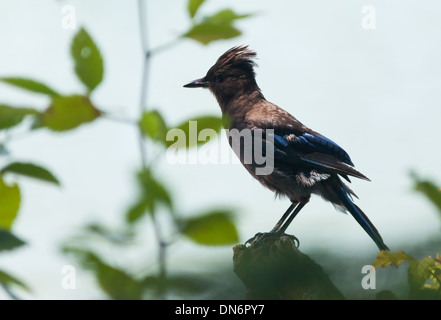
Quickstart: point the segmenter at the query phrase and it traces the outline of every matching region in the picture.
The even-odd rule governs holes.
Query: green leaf
[[[169,192],[163,184],[153,176],[151,169],[147,169],[142,171],[138,175],[138,180],[140,187],[140,197],[138,201],[130,208],[126,216],[126,220],[130,223],[133,223],[139,220],[146,213],[153,214],[158,206],[159,205],[164,205],[170,209],[172,209],[172,200]]]
[[[246,18],[252,15],[248,14],[240,15],[229,9],[225,9],[211,16],[206,18],[199,23],[195,24],[190,30],[182,36],[185,37],[190,38],[199,42],[206,45],[213,41],[224,39],[228,39],[236,37],[242,34],[238,29],[233,26],[233,24],[236,20]]]
[[[100,52],[93,40],[85,29],[81,28],[74,37],[71,47],[71,54],[74,60],[75,66],[74,66],[76,74],[83,84],[87,87],[89,92],[91,92],[100,84],[103,79],[104,68],[103,64],[103,60]]]
[[[174,145],[178,147],[191,147],[203,144],[209,141],[209,138],[205,141],[199,139],[201,131],[205,129],[210,129],[217,133],[220,131],[223,126],[224,122],[222,118],[214,116],[200,116],[202,117],[193,118],[186,121],[178,125],[175,129],[180,130],[185,133],[185,144],[181,143],[177,140],[171,140],[171,138],[167,138],[166,145],[169,146]]]
[[[74,248],[64,248],[64,252],[74,254],[84,268],[91,270],[94,274],[97,281],[102,290],[111,298],[117,300],[138,300],[142,298],[142,294],[143,288],[142,284],[124,271],[118,268],[111,266],[105,262],[97,255],[91,251]]]
[[[241,19],[247,18],[252,16],[252,14],[238,14],[233,11],[234,10],[229,9],[225,9],[225,10],[220,11],[207,19],[208,20],[213,23],[223,24],[221,23],[223,23]]]
[[[14,235],[9,231],[5,229],[0,229],[0,252],[3,251],[8,250],[12,250],[24,245],[26,243],[25,242]]]
[[[122,270],[111,266],[100,261],[99,261],[95,269],[96,277],[100,286],[106,294],[113,299],[118,300],[140,300],[142,297],[142,288],[141,284],[132,277]]]
[[[8,172],[26,176],[34,178],[59,185],[60,184],[57,178],[50,172],[46,169],[42,167],[29,163],[23,163],[15,162],[10,164],[3,168],[0,172],[2,173],[6,173]]]
[[[152,202],[154,201],[146,201],[142,199],[130,207],[126,215],[126,220],[131,223],[138,221],[139,219],[143,217],[146,212],[152,212]]]
[[[419,192],[426,196],[429,201],[433,204],[435,205],[441,215],[441,189],[432,182],[427,180],[423,180],[418,177],[415,173],[412,173],[411,176],[414,181],[414,189]]]
[[[409,260],[408,281],[410,286],[411,292],[415,292],[421,289],[426,281],[426,280],[430,278],[431,274],[430,270],[435,266],[435,260],[430,257],[426,257],[420,260],[412,259]]]
[[[205,245],[226,245],[233,244],[238,242],[238,234],[235,226],[232,220],[231,211],[221,210],[214,210],[202,215],[186,219],[183,223],[183,227],[180,231],[191,240],[197,243]]]
[[[2,77],[4,78],[0,78],[0,81],[4,82],[11,85],[33,92],[38,93],[44,94],[52,96],[54,95],[58,95],[58,93],[46,85],[40,82],[35,80],[17,77]]]
[[[404,262],[408,260],[413,259],[410,255],[406,254],[402,251],[397,252],[395,253],[388,251],[383,250],[378,254],[376,260],[373,264],[374,268],[381,267],[385,267],[390,265],[397,266]]]
[[[134,238],[134,234],[132,232],[124,230],[116,230],[110,229],[97,223],[93,223],[86,226],[85,229],[89,234],[99,236],[99,237],[108,241],[114,244],[120,245],[124,245],[133,243]]]
[[[10,186],[5,183],[1,174],[0,175],[0,228],[10,229],[17,215],[20,205],[20,191],[18,186],[14,184]]]
[[[151,110],[153,111],[144,112],[139,123],[142,133],[147,136],[154,140],[159,141],[164,143],[167,130],[167,126],[163,118],[160,113],[156,110]]]
[[[36,110],[29,108],[18,108],[2,104],[0,104],[0,129],[7,129],[17,125],[21,123],[25,117],[30,115],[34,115],[38,113]]]
[[[196,14],[199,8],[205,0],[189,0],[188,3],[188,11],[191,18],[193,18]]]
[[[165,205],[170,208],[172,207],[172,203],[170,193],[162,183],[154,177],[152,171],[149,169],[141,171],[138,175],[138,179],[141,186],[142,194],[142,199],[147,203],[152,205],[148,207],[153,213],[155,204],[161,203]]]
[[[72,95],[70,96],[60,96],[54,97],[50,106],[44,113],[42,113],[39,120],[41,125],[55,131],[64,131],[73,129],[85,123],[91,122],[97,118],[101,114],[99,110],[94,107],[88,97],[79,95]]]
[[[190,38],[203,44],[206,45],[213,41],[233,38],[241,35],[240,31],[230,24],[215,24],[208,22],[203,22],[192,27],[184,36],[185,37]]]
[[[9,289],[10,286],[18,286],[23,289],[27,291],[30,291],[28,287],[21,281],[7,273],[1,270],[0,271],[0,283],[4,288]]]

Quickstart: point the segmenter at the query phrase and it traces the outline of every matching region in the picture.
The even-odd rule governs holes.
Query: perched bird
[[[208,88],[215,96],[220,106],[223,116],[230,120],[227,129],[248,130],[252,132],[259,130],[271,130],[272,134],[264,136],[264,141],[273,141],[274,162],[271,174],[265,175],[256,175],[255,170],[257,166],[256,162],[245,163],[241,153],[239,157],[245,167],[260,183],[280,196],[285,196],[290,199],[291,205],[271,232],[284,232],[288,226],[301,209],[309,202],[311,194],[318,195],[344,211],[350,213],[373,240],[380,250],[389,250],[383,241],[378,231],[363,212],[351,199],[356,194],[342,181],[341,177],[350,182],[348,175],[370,181],[368,178],[353,168],[353,164],[348,154],[334,142],[303,124],[289,113],[276,105],[266,100],[255,80],[254,60],[256,53],[245,46],[236,46],[225,52],[209,70],[204,77],[183,85],[187,88]]]

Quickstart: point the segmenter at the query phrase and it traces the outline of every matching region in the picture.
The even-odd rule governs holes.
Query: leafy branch
[[[410,255],[400,251],[395,253],[387,251],[381,251],[377,257],[373,265],[376,268],[381,267],[394,266],[396,267],[407,261],[408,263],[408,282],[410,289],[410,298],[415,299],[441,299],[441,256],[437,253],[435,258],[431,257],[425,257],[419,260]]]
[[[153,292],[156,297],[165,297],[166,292],[176,289],[195,290],[203,288],[191,277],[179,275],[167,275],[166,270],[166,251],[181,235],[199,245],[223,245],[235,243],[238,239],[237,231],[233,221],[233,212],[229,209],[209,209],[197,215],[184,215],[175,209],[173,196],[153,169],[155,159],[149,159],[146,147],[146,140],[157,142],[151,145],[163,153],[174,141],[167,141],[167,132],[171,129],[180,129],[186,137],[187,143],[180,148],[190,148],[194,146],[189,141],[190,121],[198,121],[198,131],[209,128],[219,132],[222,126],[222,119],[211,116],[200,116],[186,120],[174,126],[169,124],[159,110],[148,109],[148,94],[150,66],[152,57],[171,48],[184,39],[191,39],[205,45],[213,41],[232,38],[242,34],[234,25],[235,21],[251,16],[236,14],[232,9],[225,9],[208,16],[200,17],[199,10],[205,0],[188,0],[188,11],[191,27],[172,41],[155,48],[150,48],[147,40],[146,1],[139,0],[138,4],[141,39],[143,54],[141,88],[139,99],[139,120],[122,120],[117,116],[104,111],[93,98],[93,94],[102,82],[105,73],[104,60],[99,47],[85,28],[80,28],[73,38],[70,49],[74,73],[84,87],[84,92],[66,95],[38,80],[19,77],[0,77],[1,83],[32,93],[45,96],[48,100],[47,107],[43,110],[27,106],[17,106],[6,104],[0,104],[0,130],[8,131],[8,138],[0,142],[0,151],[7,152],[6,144],[13,142],[14,128],[26,124],[30,135],[37,130],[49,130],[55,132],[69,132],[81,126],[90,124],[100,118],[104,118],[131,125],[137,130],[141,161],[141,169],[137,174],[139,193],[137,199],[130,207],[125,216],[126,225],[124,229],[133,230],[111,231],[99,224],[84,227],[85,236],[78,238],[64,246],[64,251],[74,255],[84,267],[94,272],[100,286],[112,299],[140,299],[145,291]],[[89,250],[92,237],[98,236],[115,246],[127,245],[134,236],[134,227],[142,221],[144,216],[150,217],[155,233],[158,250],[158,263],[159,269],[157,275],[148,274],[141,277],[130,274],[122,269],[109,264],[95,252]],[[37,179],[57,186],[61,184],[60,180],[46,168],[29,162],[11,161],[0,169],[0,250],[14,250],[25,243],[10,232],[19,211],[21,199],[21,194],[18,180],[22,177]],[[24,289],[24,284],[7,273],[0,271],[0,283],[12,297],[17,297],[9,288],[11,284]],[[174,241],[164,239],[157,215],[166,213],[172,223],[173,234],[169,237]],[[12,176],[12,180],[3,177]]]
[[[373,265],[375,268],[393,266],[397,267],[405,262],[408,262],[408,270],[409,298],[414,299],[441,299],[441,257],[438,252],[435,257],[428,256],[419,260],[408,254],[403,251],[396,252],[382,251],[377,257]],[[420,178],[414,171],[410,175],[413,181],[413,189],[423,195],[431,203],[436,207],[437,211],[441,214],[441,189],[433,182],[429,180]]]

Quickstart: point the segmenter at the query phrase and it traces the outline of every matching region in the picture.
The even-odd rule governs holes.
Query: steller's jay
[[[271,232],[284,232],[301,209],[309,202],[312,193],[320,196],[345,212],[349,212],[373,240],[380,250],[389,250],[383,241],[378,231],[359,207],[351,200],[355,193],[342,181],[340,176],[350,182],[348,175],[370,181],[369,179],[353,168],[353,164],[348,154],[334,142],[304,125],[288,112],[266,100],[256,82],[254,69],[256,65],[253,59],[257,54],[253,51],[249,50],[247,46],[236,46],[225,52],[209,70],[204,77],[188,83],[183,87],[190,88],[200,87],[209,89],[217,99],[224,117],[230,120],[228,129],[247,130],[254,132],[258,130],[272,130],[272,146],[274,161],[272,173],[265,175],[255,175],[257,165],[254,161],[246,164],[242,156],[238,156],[245,167],[260,183],[280,196],[285,196],[290,199],[291,205]],[[266,137],[269,142],[270,133]]]

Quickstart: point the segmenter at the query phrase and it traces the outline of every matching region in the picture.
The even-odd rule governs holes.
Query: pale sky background
[[[208,91],[182,88],[183,84],[202,76],[224,51],[237,44],[247,44],[258,53],[257,81],[267,99],[289,111],[305,124],[336,142],[349,153],[357,169],[369,177],[372,182],[354,180],[351,186],[361,199],[356,202],[371,219],[393,252],[440,233],[440,221],[431,205],[420,196],[411,191],[410,168],[435,181],[441,182],[439,136],[441,113],[441,43],[441,1],[390,1],[318,0],[310,1],[208,0],[199,13],[205,15],[229,7],[240,13],[256,13],[255,17],[242,20],[237,24],[244,34],[239,38],[216,42],[206,47],[191,40],[184,40],[168,51],[154,58],[151,68],[148,107],[159,108],[171,124],[199,114],[219,115],[220,111],[216,101]],[[0,269],[10,272],[32,287],[32,294],[20,294],[29,299],[66,299],[102,297],[87,272],[78,271],[77,289],[68,291],[61,288],[62,266],[75,262],[59,253],[60,244],[88,222],[99,221],[115,227],[122,221],[124,212],[136,196],[134,173],[140,165],[136,131],[130,126],[102,119],[71,132],[56,134],[44,130],[15,139],[8,146],[14,160],[33,162],[49,168],[62,182],[61,188],[24,178],[18,179],[22,192],[22,206],[12,231],[29,243],[27,247],[0,256]],[[84,89],[74,75],[69,48],[74,31],[61,28],[62,6],[75,6],[78,26],[85,26],[100,47],[105,63],[105,78],[92,97],[98,107],[120,117],[137,119],[142,60],[139,36],[137,1],[115,1],[0,0],[0,76],[20,76],[38,79],[64,93],[73,93]],[[237,222],[242,242],[260,231],[269,230],[289,205],[288,200],[274,200],[273,194],[255,182],[241,165],[170,165],[163,158],[157,172],[174,192],[177,207],[184,213],[197,212],[216,205],[238,208]],[[301,249],[307,253],[314,250],[331,251],[337,249],[348,254],[365,253],[375,257],[377,248],[352,217],[336,212],[332,206],[315,196],[287,230],[301,239]],[[148,5],[148,38],[151,48],[166,43],[187,29],[190,25],[184,0],[149,0]],[[172,254],[172,264],[192,270],[194,259],[224,261],[233,255],[231,248],[198,248],[185,241]],[[47,98],[0,84],[0,102],[44,108],[48,102]],[[127,252],[126,263],[143,261],[155,254],[151,229],[146,227],[145,246],[141,252]],[[376,10],[376,30],[366,30],[361,27],[363,5],[373,5]],[[222,136],[222,147],[229,148]],[[7,297],[0,290],[0,298]]]

